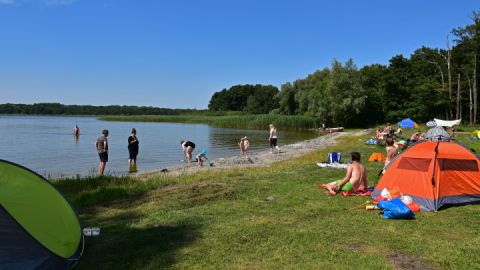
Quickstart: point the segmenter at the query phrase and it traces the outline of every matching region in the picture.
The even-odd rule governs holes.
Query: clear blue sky
[[[0,0],[0,103],[60,102],[66,104],[86,104],[101,105],[112,104],[141,105],[178,108],[206,108],[212,93],[236,84],[272,84],[279,87],[283,83],[302,78],[318,69],[329,66],[333,58],[344,61],[351,57],[358,67],[373,63],[387,64],[389,59],[396,54],[408,55],[423,45],[431,47],[445,47],[445,38],[452,28],[469,24],[472,11],[480,8],[480,2],[471,0],[399,0],[395,1],[367,0],[316,1],[312,0],[176,0],[172,1],[152,0]]]

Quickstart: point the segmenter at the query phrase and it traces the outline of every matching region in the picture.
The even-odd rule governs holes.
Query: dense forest
[[[214,94],[210,102],[209,109],[243,111],[253,113],[265,113],[266,108],[272,108],[269,113],[288,115],[302,115],[314,117],[319,121],[324,121],[331,125],[366,126],[376,123],[395,122],[405,117],[410,117],[420,122],[424,122],[435,117],[449,119],[463,118],[465,123],[478,123],[478,81],[480,77],[478,70],[480,47],[480,12],[472,12],[472,24],[454,29],[446,37],[445,48],[420,47],[409,57],[398,55],[392,57],[387,65],[375,64],[357,68],[351,59],[342,64],[335,59],[330,68],[325,68],[296,81],[283,84],[273,100],[262,99],[254,101],[257,93],[248,91],[253,87],[238,85]],[[248,101],[252,104],[256,102],[255,107],[263,109],[256,111],[247,106]],[[268,101],[268,106],[259,106],[264,100]],[[262,89],[258,85],[254,89]]]
[[[152,107],[126,106],[113,105],[107,106],[77,105],[65,105],[57,103],[38,103],[30,105],[28,104],[12,104],[8,103],[6,104],[0,104],[0,114],[17,114],[40,115],[175,115],[193,113],[199,111],[191,109],[173,109]]]
[[[270,112],[278,106],[276,97],[279,92],[278,88],[270,85],[250,85],[235,85],[228,89],[223,89],[222,91],[214,93],[208,105],[209,110],[214,111],[243,111],[252,114],[266,114]]]

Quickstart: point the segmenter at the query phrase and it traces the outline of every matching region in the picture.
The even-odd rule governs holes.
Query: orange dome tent
[[[480,162],[478,158],[465,147],[455,142],[435,142],[427,141],[416,144],[399,155],[387,166],[384,174],[375,188],[372,196],[375,198],[385,188],[392,188],[396,187],[404,194],[412,196],[417,203],[420,204],[422,210],[426,211],[439,210],[443,205],[464,204],[476,202],[480,202]]]

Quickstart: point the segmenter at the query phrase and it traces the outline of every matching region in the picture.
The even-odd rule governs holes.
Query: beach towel
[[[377,162],[375,161],[381,162],[385,162],[385,156],[382,154],[377,152],[373,152],[375,153],[372,153],[368,160],[370,162]]]
[[[348,192],[342,191],[338,193],[345,197],[354,196],[371,196],[371,195],[373,191],[374,187],[369,187],[366,189],[362,186],[355,192]],[[320,184],[319,187],[320,188],[326,189],[328,190],[326,185],[324,184]]]
[[[326,168],[339,169],[346,169],[348,166],[348,164],[340,163],[317,163],[318,166],[322,168]]]
[[[366,190],[362,185],[357,191],[352,193],[344,192],[342,191],[340,194],[345,197],[352,196],[371,196],[373,191],[374,187],[368,187]]]

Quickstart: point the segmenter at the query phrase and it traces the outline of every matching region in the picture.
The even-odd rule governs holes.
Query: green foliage
[[[360,76],[352,60],[347,61],[344,65],[335,60],[332,65],[332,70],[329,77],[326,78],[325,86],[324,89],[320,88],[321,96],[317,103],[319,109],[316,115],[328,123],[333,123],[339,125],[343,125],[354,126],[358,116],[365,110],[365,103],[366,97],[365,92],[361,84]]]
[[[281,90],[277,96],[279,103],[277,113],[288,115],[297,114],[315,117],[319,122],[325,122],[331,126],[343,125],[352,126],[370,126],[375,123],[394,122],[409,116],[419,122],[425,122],[435,117],[440,118],[453,118],[457,115],[465,119],[469,113],[470,91],[474,92],[480,80],[480,73],[477,69],[480,65],[480,12],[474,12],[472,18],[472,24],[452,30],[456,44],[452,49],[451,78],[452,83],[450,94],[448,84],[448,51],[444,49],[431,48],[423,47],[417,50],[408,58],[401,55],[392,56],[387,66],[376,64],[364,66],[358,71],[350,60],[343,66],[335,60],[330,69],[326,68],[315,72],[302,79],[282,85]],[[460,88],[460,105],[457,109],[456,101],[457,77],[461,75]],[[473,99],[475,104],[475,93]]]
[[[278,105],[275,98],[279,90],[275,87],[270,85],[246,85],[235,85],[228,89],[223,89],[222,91],[214,93],[209,103],[208,110],[215,111],[244,111],[253,114],[264,114],[268,113]]]

